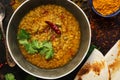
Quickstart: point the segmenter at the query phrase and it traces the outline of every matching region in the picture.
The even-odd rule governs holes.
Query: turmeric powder
[[[120,0],[93,0],[93,5],[96,11],[102,15],[105,16],[112,14],[118,10],[120,9]]]

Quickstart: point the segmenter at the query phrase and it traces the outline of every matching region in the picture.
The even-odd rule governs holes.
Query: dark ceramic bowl
[[[94,8],[93,3],[92,1],[94,0],[89,0],[90,7],[91,7],[94,12],[98,15],[102,17],[107,18],[113,17],[119,14],[120,13],[120,9],[115,12],[109,15],[105,16],[104,16],[98,12],[96,12],[98,11]]]
[[[26,72],[34,76],[39,78],[50,79],[56,79],[64,76],[70,73],[76,69],[81,63],[85,57],[89,48],[91,40],[91,33],[90,24],[87,17],[84,12],[83,12],[81,8],[79,8],[76,4],[71,1],[65,0],[27,0],[21,4],[16,10],[11,17],[7,27],[6,40],[7,38],[7,45],[11,55],[14,60],[19,67]],[[79,50],[76,56],[67,64],[65,66],[53,69],[42,69],[35,66],[28,62],[21,53],[21,52],[18,46],[17,36],[17,32],[18,26],[21,20],[25,15],[27,13],[32,9],[38,6],[45,4],[44,5],[50,4],[54,4],[62,6],[72,13],[76,18],[79,22],[81,31],[81,41]]]

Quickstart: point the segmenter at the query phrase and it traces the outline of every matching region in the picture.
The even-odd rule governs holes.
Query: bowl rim
[[[86,15],[82,9],[76,4],[72,1],[68,0],[67,1],[78,8],[84,16],[88,24],[89,34],[89,39],[87,49],[85,53],[84,54],[84,55],[79,63],[80,64],[76,64],[78,65],[73,68],[71,68],[73,69],[68,72],[59,76],[55,77],[46,77],[34,74],[35,73],[32,73],[24,68],[23,68],[21,64],[20,65],[14,57],[10,48],[8,38],[9,26],[12,20],[12,19],[18,10],[24,5],[31,0],[27,0],[25,1],[15,10],[10,19],[7,27],[6,36],[6,41],[8,48],[9,51],[11,56],[17,65],[24,71],[29,74],[39,78],[46,79],[57,79],[65,76],[69,74],[75,70],[82,62],[85,58],[85,56],[86,56],[90,46],[91,42],[91,32],[90,23],[87,16]]]

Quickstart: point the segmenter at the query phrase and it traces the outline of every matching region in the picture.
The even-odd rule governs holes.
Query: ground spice
[[[109,15],[115,12],[120,9],[120,0],[93,0],[93,5],[95,9],[96,9],[98,13],[103,14],[101,15],[105,16]]]

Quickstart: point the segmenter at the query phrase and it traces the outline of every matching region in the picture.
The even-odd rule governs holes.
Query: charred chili
[[[53,22],[48,21],[44,21],[57,33],[57,34],[61,34],[61,32],[57,25],[52,23]]]

